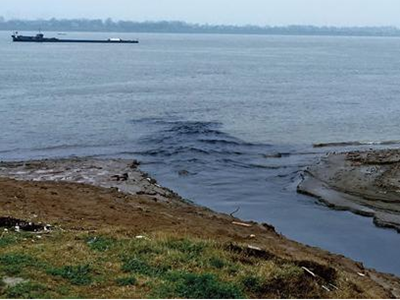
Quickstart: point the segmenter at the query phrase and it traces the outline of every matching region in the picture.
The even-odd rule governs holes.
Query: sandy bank
[[[359,263],[354,262],[342,256],[334,255],[322,250],[302,245],[277,234],[271,226],[265,224],[247,223],[245,227],[242,221],[228,215],[219,214],[208,209],[192,205],[171,191],[160,186],[152,179],[140,171],[132,161],[115,160],[74,159],[73,160],[41,161],[0,164],[0,217],[13,217],[35,222],[46,222],[66,230],[82,230],[94,232],[110,228],[117,228],[119,232],[127,232],[135,235],[161,232],[214,240],[223,243],[238,243],[242,245],[254,247],[273,253],[275,257],[296,262],[310,262],[332,268],[339,274],[345,284],[349,283],[357,297],[378,298],[400,297],[400,280],[393,276],[366,269]],[[338,291],[325,292],[324,297],[339,297]]]
[[[297,188],[299,192],[315,196],[332,208],[342,210],[348,210],[361,215],[373,217],[375,224],[382,227],[387,227],[397,229],[400,233],[400,150],[379,150],[381,151],[355,152],[330,154],[323,158],[318,164],[307,169],[304,175],[304,179]]]

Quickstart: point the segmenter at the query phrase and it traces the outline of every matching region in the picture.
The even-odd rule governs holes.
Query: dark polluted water
[[[382,271],[400,275],[400,261],[394,259],[400,246],[400,240],[396,231],[378,228],[372,223],[372,219],[355,215],[349,212],[334,211],[319,203],[316,199],[295,193],[301,171],[307,166],[316,162],[326,149],[317,152],[313,147],[295,147],[248,143],[227,134],[220,130],[221,125],[213,122],[177,121],[158,119],[141,119],[132,122],[134,126],[146,126],[151,132],[139,140],[140,150],[114,154],[123,157],[137,157],[145,163],[141,168],[150,173],[164,185],[173,189],[183,196],[197,203],[225,213],[230,213],[240,208],[237,216],[246,220],[253,220],[274,225],[279,232],[292,239],[306,244],[323,248],[332,252],[345,255],[370,267]]]
[[[295,192],[302,170],[317,161],[330,148],[316,149],[310,146],[280,146],[268,144],[246,142],[221,130],[221,124],[216,122],[186,121],[169,117],[163,118],[144,118],[129,121],[130,130],[145,133],[130,143],[118,145],[64,145],[26,150],[3,151],[1,155],[9,160],[18,160],[65,157],[73,156],[87,156],[138,159],[142,162],[141,169],[149,173],[163,185],[174,190],[182,196],[200,205],[225,213],[231,213],[239,208],[235,215],[245,220],[252,220],[273,225],[278,232],[293,240],[340,254],[361,262],[366,266],[384,272],[400,275],[400,261],[396,259],[400,245],[399,234],[393,230],[379,228],[374,225],[371,218],[362,217],[348,212],[334,211],[321,204],[315,199]]]

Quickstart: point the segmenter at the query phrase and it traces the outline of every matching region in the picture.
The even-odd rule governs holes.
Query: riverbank
[[[376,226],[392,228],[400,232],[400,180],[398,179],[400,174],[400,150],[396,149],[390,150],[381,150],[360,152],[360,151],[341,153],[332,153],[323,158],[318,164],[307,169],[304,180],[298,187],[299,192],[315,196],[332,208],[340,210],[348,210],[364,216],[373,217]]]
[[[153,179],[139,170],[137,162],[122,160],[73,159],[38,161],[0,164],[0,217],[12,217],[18,220],[1,225],[7,227],[0,239],[0,272],[3,280],[0,296],[24,297],[40,295],[65,298],[75,296],[100,298],[141,297],[206,297],[211,295],[199,293],[205,290],[222,297],[286,298],[290,297],[309,298],[385,298],[400,297],[400,280],[393,276],[366,269],[361,265],[342,256],[334,255],[322,250],[302,245],[277,234],[271,226],[266,224],[246,223],[229,215],[218,214],[208,209],[191,204],[169,190],[162,187]],[[43,229],[40,233],[12,232],[19,220],[52,225],[50,232]]]

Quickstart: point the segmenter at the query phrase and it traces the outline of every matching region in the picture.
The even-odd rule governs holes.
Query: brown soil
[[[173,192],[158,185],[154,179],[150,178],[129,161],[121,160],[99,160],[88,158],[81,159],[54,160],[8,163],[0,163],[0,219],[10,217],[37,224],[41,222],[67,230],[88,231],[103,231],[111,228],[125,234],[144,235],[162,233],[210,239],[223,243],[237,243],[247,245],[252,249],[263,249],[257,255],[271,255],[296,262],[305,267],[321,268],[319,276],[324,275],[323,266],[333,268],[350,281],[356,283],[357,291],[369,298],[383,298],[400,297],[400,279],[393,276],[366,269],[359,263],[354,262],[342,256],[334,255],[320,249],[308,247],[287,239],[276,233],[272,226],[265,224],[247,223],[230,216],[214,212],[208,209],[190,204]]]

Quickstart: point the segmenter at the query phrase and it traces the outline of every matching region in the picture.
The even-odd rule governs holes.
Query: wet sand
[[[362,152],[358,151],[343,153],[335,153],[329,154],[321,160],[318,164],[307,169],[304,173],[304,178],[298,187],[299,192],[317,197],[318,199],[334,209],[341,210],[347,210],[365,216],[372,217],[376,225],[382,227],[393,228],[400,232],[400,150],[384,150],[368,151]]]
[[[349,281],[355,283],[355,287],[364,297],[375,298],[385,298],[400,297],[400,280],[396,277],[364,268],[361,263],[354,262],[340,255],[335,255],[323,250],[306,246],[290,240],[276,233],[273,226],[242,221],[230,215],[220,214],[187,202],[172,191],[160,186],[146,174],[139,170],[137,164],[127,160],[100,160],[90,159],[81,159],[36,161],[0,164],[0,217],[12,217],[36,223],[44,222],[65,230],[86,230],[95,231],[111,227],[137,234],[147,234],[159,231],[205,238],[223,242],[236,242],[269,251],[279,257],[296,261],[309,261],[329,266],[344,274]]]

